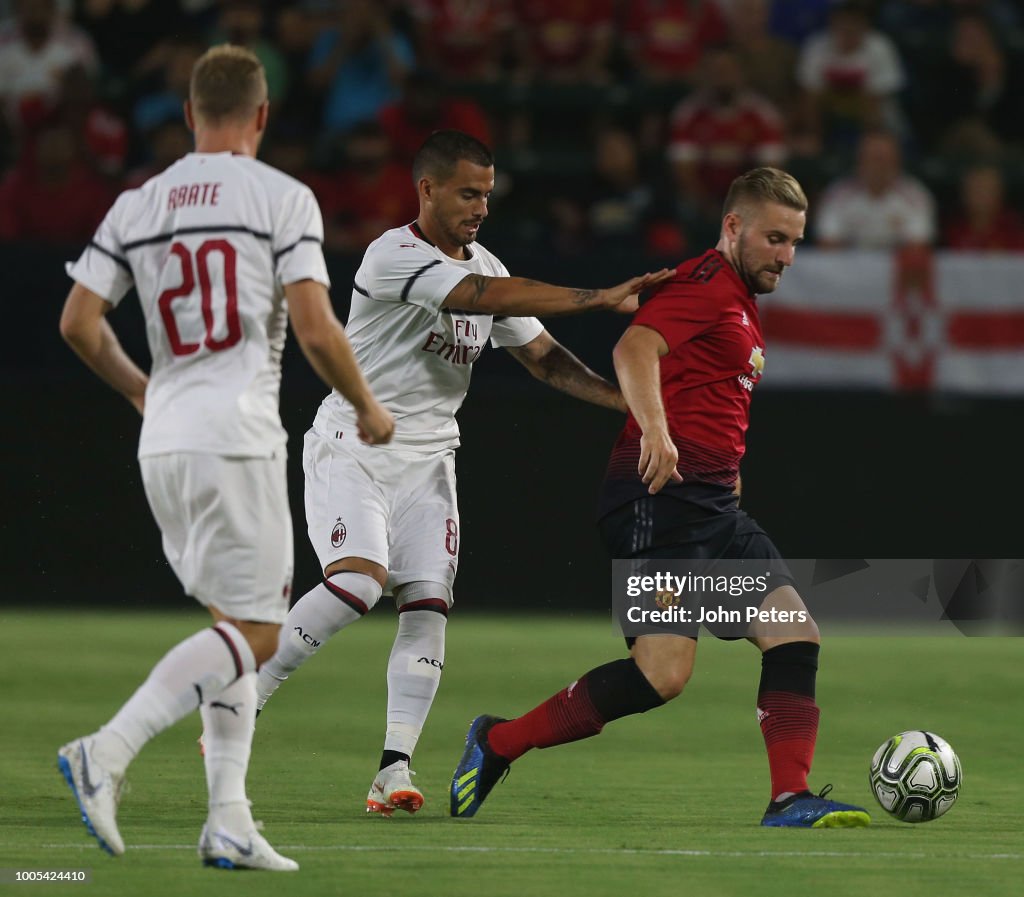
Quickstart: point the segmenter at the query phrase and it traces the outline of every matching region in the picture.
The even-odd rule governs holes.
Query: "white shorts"
[[[187,593],[202,603],[237,619],[256,622],[283,623],[288,611],[293,567],[293,535],[288,501],[284,452],[273,458],[234,458],[211,454],[182,452],[141,458],[140,465],[147,498],[162,534],[164,553]]]
[[[417,580],[445,584],[450,592],[458,570],[459,526],[453,449],[432,453],[368,446],[355,439],[326,437],[311,429],[305,436],[303,458],[307,528],[322,569],[339,560],[353,556],[382,565],[389,573],[385,591]]]

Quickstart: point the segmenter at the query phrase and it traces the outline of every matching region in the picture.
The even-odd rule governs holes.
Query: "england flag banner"
[[[1024,394],[1024,255],[1008,253],[936,252],[915,249],[901,252],[801,250],[797,264],[786,272],[777,292],[759,301],[767,342],[764,387],[871,389],[886,391],[930,391],[991,396]]]

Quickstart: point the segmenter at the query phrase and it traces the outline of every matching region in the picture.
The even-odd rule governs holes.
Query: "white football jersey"
[[[283,285],[309,278],[330,286],[322,250],[323,226],[320,210],[310,190],[298,181],[251,157],[226,153],[190,153],[139,188],[121,193],[77,263],[67,265],[69,276],[116,306],[134,283],[142,305],[152,362],[139,448],[140,457],[184,450],[235,456],[270,457],[287,442],[278,411],[281,358],[288,320]]]
[[[450,291],[470,273],[499,277],[510,276],[500,261],[477,242],[467,246],[468,260],[452,259],[427,239],[415,224],[387,231],[367,248],[354,280],[351,309],[345,329],[357,359],[375,395],[396,418],[392,446],[430,451],[457,447],[460,435],[455,416],[464,400],[470,382],[472,367],[489,341],[496,347],[523,346],[544,331],[540,322],[531,317],[503,317],[440,308]],[[313,425],[321,435],[337,438],[355,432],[355,409],[335,390],[322,403]]]

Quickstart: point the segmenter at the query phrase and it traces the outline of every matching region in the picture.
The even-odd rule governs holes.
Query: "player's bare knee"
[[[653,677],[644,672],[648,679],[661,698],[666,701],[672,700],[681,694],[690,678],[690,671],[677,668],[664,669],[653,673]]]
[[[209,605],[208,608],[216,623],[227,623],[243,637],[252,652],[256,665],[260,665],[273,656],[277,649],[281,625],[276,623],[243,620],[226,613],[213,605]]]
[[[668,701],[682,693],[692,673],[696,647],[696,641],[689,638],[680,638],[669,636],[639,637],[633,651],[633,655],[638,667],[648,681],[662,699]]]
[[[261,665],[271,658],[277,649],[281,628],[280,624],[248,621],[234,621],[234,625],[243,635],[253,653],[257,666]]]

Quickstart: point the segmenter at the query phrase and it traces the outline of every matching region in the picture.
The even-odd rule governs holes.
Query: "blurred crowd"
[[[674,258],[716,239],[723,190],[737,173],[759,163],[783,166],[802,179],[812,198],[810,241],[823,246],[884,248],[918,244],[958,249],[1024,251],[1024,222],[1016,210],[1024,191],[1024,13],[1010,0],[444,0],[0,0],[0,240],[86,241],[118,190],[139,185],[192,148],[181,110],[194,60],[210,45],[230,40],[250,47],[266,66],[272,107],[262,158],[311,185],[324,211],[327,249],[356,252],[385,229],[410,221],[417,211],[408,165],[420,142],[434,129],[452,127],[471,132],[495,148],[499,171],[486,243],[535,245],[557,253],[617,252]]]

